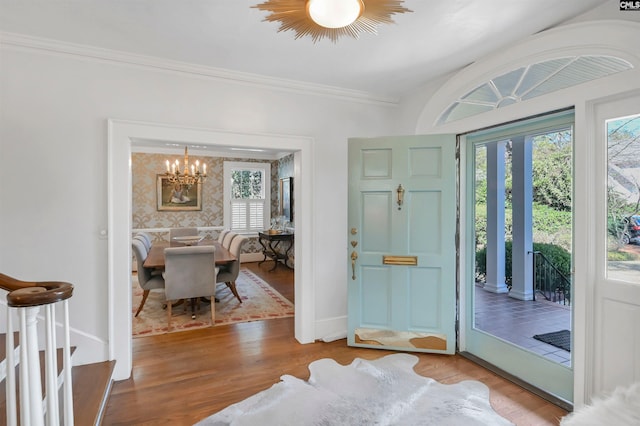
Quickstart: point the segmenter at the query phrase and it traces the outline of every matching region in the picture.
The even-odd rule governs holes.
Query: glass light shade
[[[341,28],[349,25],[358,19],[364,9],[364,5],[362,0],[308,0],[307,5],[307,12],[311,19],[319,25],[326,28]]]

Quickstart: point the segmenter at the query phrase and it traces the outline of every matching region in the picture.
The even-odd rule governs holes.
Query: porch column
[[[532,230],[532,137],[519,136],[512,139],[512,237],[512,286],[509,296],[521,300],[533,300],[532,253],[533,245]]]
[[[508,289],[505,282],[505,159],[505,151],[506,141],[499,141],[486,144],[487,154],[487,220],[486,231],[487,235],[486,268],[486,277],[485,290],[496,293],[507,293]]]

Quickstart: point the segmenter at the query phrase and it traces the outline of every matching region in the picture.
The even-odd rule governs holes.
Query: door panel
[[[414,192],[410,193],[411,201],[408,208],[409,212],[408,214],[409,228],[412,234],[408,235],[409,241],[409,249],[411,253],[435,254],[439,254],[442,246],[441,229],[432,225],[435,223],[441,223],[441,212],[443,208],[439,192],[424,192]]]
[[[564,111],[465,135],[467,160],[464,210],[466,223],[465,266],[465,303],[464,340],[461,344],[461,350],[481,359],[507,373],[568,403],[573,400],[573,373],[570,362],[566,362],[564,356],[572,357],[570,351],[540,341],[533,336],[563,330],[568,331],[571,345],[571,306],[545,299],[539,288],[534,288],[534,280],[528,281],[526,277],[533,277],[536,271],[533,267],[529,269],[517,265],[527,265],[534,252],[532,238],[530,251],[524,252],[515,248],[516,236],[523,242],[535,229],[532,223],[526,229],[522,217],[536,215],[533,200],[523,201],[522,193],[529,189],[522,183],[529,179],[529,185],[533,186],[533,156],[527,156],[524,144],[533,143],[536,136],[573,145],[573,111]],[[506,180],[512,181],[512,199],[507,203]],[[510,228],[504,217],[510,214],[513,220]],[[523,296],[530,291],[537,296],[532,300]],[[570,141],[558,137],[561,133],[571,135]],[[508,240],[510,258],[505,255]],[[505,147],[511,143],[511,155]],[[510,290],[505,279],[510,276]],[[515,188],[519,190],[519,197],[514,196]],[[486,267],[482,270],[483,261]]]
[[[369,267],[362,268],[362,281],[366,282],[368,287],[367,291],[360,291],[361,299],[360,303],[362,307],[362,326],[372,328],[383,327],[389,324],[391,313],[390,287],[391,277],[390,278],[390,268]]]
[[[640,192],[639,175],[640,163],[640,96],[637,92],[614,100],[606,100],[595,105],[594,132],[596,145],[592,188],[596,188],[592,228],[597,232],[589,233],[588,244],[595,248],[590,258],[591,263],[595,265],[588,278],[593,288],[593,311],[585,311],[593,331],[587,329],[588,340],[587,354],[593,353],[590,368],[593,376],[587,379],[592,396],[612,391],[617,387],[640,381],[640,326],[640,269],[640,252],[636,226],[630,220],[640,213],[638,207]],[[622,241],[621,230],[629,233],[630,240]],[[624,217],[629,221],[627,228],[622,226]]]
[[[349,319],[348,344],[354,346],[445,353],[455,353],[456,285],[456,252],[455,248],[456,216],[456,180],[455,135],[431,135],[425,136],[366,139],[353,139],[349,141],[349,299]]]
[[[434,330],[440,328],[441,323],[440,321],[441,311],[439,302],[441,289],[437,283],[441,283],[440,271],[435,268],[413,268],[410,274],[409,300],[410,306],[409,315],[410,327],[413,329],[430,329]],[[436,298],[431,296],[436,294]]]
[[[391,193],[373,192],[362,194],[362,201],[363,211],[361,228],[362,230],[362,247],[363,253],[370,252],[377,250],[388,251],[392,249],[391,244],[391,228],[392,224],[391,211]]]

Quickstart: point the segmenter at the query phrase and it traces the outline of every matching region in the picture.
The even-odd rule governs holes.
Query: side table
[[[259,232],[259,238],[258,240],[263,249],[262,251],[264,258],[259,264],[261,264],[266,261],[268,257],[274,260],[274,267],[269,271],[274,271],[280,261],[286,266],[291,267],[286,263],[289,258],[289,253],[293,246],[294,237],[294,233],[284,232],[265,231],[263,232]],[[284,242],[288,244],[285,250],[284,246],[279,249],[280,244]]]

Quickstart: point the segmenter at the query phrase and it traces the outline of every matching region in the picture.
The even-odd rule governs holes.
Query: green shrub
[[[541,252],[564,276],[569,277],[571,269],[571,255],[568,251],[561,247],[553,244],[533,243],[533,250]],[[510,286],[512,282],[512,241],[505,241],[505,282]],[[476,277],[483,280],[486,276],[486,246],[476,251]]]
[[[625,252],[619,251],[609,251],[607,257],[609,261],[632,261],[637,260],[637,256],[632,253]]]
[[[533,229],[537,238],[547,242],[552,242],[560,244],[567,250],[571,249],[572,212],[568,211],[560,211],[539,203],[533,203],[532,209]],[[483,247],[486,243],[486,231],[487,221],[486,204],[482,203],[476,204],[475,227],[476,247]],[[505,234],[506,238],[511,238],[512,234],[512,209],[510,204],[505,204]]]

